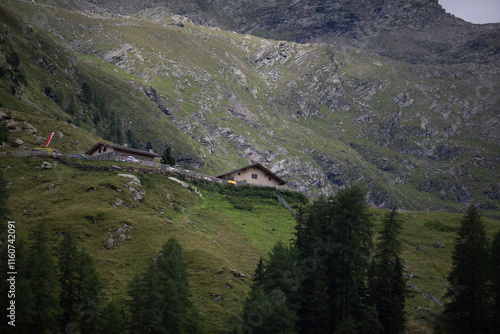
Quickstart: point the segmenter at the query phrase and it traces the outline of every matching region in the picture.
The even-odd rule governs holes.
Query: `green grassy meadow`
[[[19,236],[25,240],[40,219],[46,219],[50,230],[50,247],[55,253],[62,234],[70,228],[82,246],[94,257],[104,288],[105,297],[121,303],[127,294],[127,287],[132,278],[143,271],[157,254],[162,245],[172,236],[177,237],[184,249],[190,275],[191,299],[203,315],[205,328],[211,333],[222,333],[230,331],[248,293],[252,274],[260,256],[266,257],[273,245],[280,240],[288,244],[294,236],[295,219],[292,214],[270,195],[269,190],[253,187],[236,191],[231,187],[198,183],[186,188],[165,176],[137,174],[142,184],[135,189],[146,193],[143,199],[137,202],[128,187],[129,178],[119,176],[120,172],[95,172],[83,171],[52,160],[53,168],[41,170],[42,158],[1,158],[0,169],[8,183],[10,219],[15,220]],[[413,291],[407,299],[408,331],[417,330],[427,333],[432,333],[433,324],[442,310],[447,286],[446,278],[451,268],[451,257],[456,231],[462,215],[442,212],[402,212],[400,218],[403,222],[402,244],[405,274],[417,276],[407,280],[422,292]],[[377,231],[386,211],[381,209],[370,209]],[[500,228],[499,221],[485,219],[488,237]],[[125,241],[119,243],[116,229],[129,226]],[[284,192],[292,206],[300,206],[299,198]],[[108,251],[103,244],[111,235],[116,245]],[[433,247],[435,242],[444,243],[444,248]],[[204,197],[195,193],[191,187],[196,187]],[[115,206],[118,198],[123,202]],[[432,294],[439,302],[432,300]]]

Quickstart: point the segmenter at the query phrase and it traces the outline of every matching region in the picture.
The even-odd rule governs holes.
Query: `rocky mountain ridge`
[[[352,0],[297,0],[249,1],[207,0],[169,1],[153,0],[131,1],[97,0],[93,1],[79,0],[70,3],[58,0],[43,0],[38,2],[116,15],[134,15],[151,8],[164,8],[173,13],[188,17],[195,23],[273,39],[293,41],[301,43],[310,42],[344,43],[363,49],[371,50],[381,55],[413,63],[429,63],[433,64],[475,62],[491,62],[493,55],[497,60],[500,53],[500,36],[498,24],[477,25],[466,22],[445,12],[437,0],[365,0],[361,2]]]
[[[289,182],[289,186],[312,195],[329,194],[356,182],[363,182],[370,190],[370,200],[375,206],[388,207],[396,204],[405,209],[456,209],[476,201],[485,210],[498,210],[500,204],[499,167],[499,108],[498,25],[479,26],[468,24],[445,13],[436,1],[413,1],[403,6],[400,1],[367,1],[355,6],[353,1],[325,2],[322,10],[319,1],[271,2],[267,3],[210,1],[164,3],[144,1],[139,2],[79,1],[77,10],[66,1],[47,1],[52,7],[13,1],[10,9],[47,33],[60,45],[75,55],[86,80],[97,80],[110,90],[120,85],[148,101],[139,111],[116,106],[124,122],[123,130],[132,129],[143,142],[154,137],[156,146],[169,141],[191,153],[182,158],[193,167],[214,173],[238,167],[251,160],[260,161]],[[231,29],[283,39],[279,41],[203,26],[196,23]],[[172,126],[171,134],[179,132],[186,137],[168,138],[153,123]],[[54,87],[62,70],[68,72],[67,64],[54,75]],[[110,99],[118,101],[124,97],[110,92]],[[248,22],[264,29],[258,33]]]

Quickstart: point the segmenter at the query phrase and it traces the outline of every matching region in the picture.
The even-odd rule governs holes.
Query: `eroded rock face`
[[[466,204],[481,197],[480,206],[498,209],[497,171],[500,161],[495,149],[478,143],[500,143],[498,100],[499,25],[472,25],[444,13],[437,0],[379,0],[237,1],[221,0],[121,1],[101,0],[91,3],[84,0],[75,0],[89,17],[110,18],[116,24],[140,27],[140,20],[160,22],[154,41],[167,41],[166,35],[175,34],[176,38],[153,46],[122,36],[105,51],[75,34],[75,43],[128,73],[135,73],[141,79],[130,84],[158,108],[158,117],[167,117],[176,128],[196,142],[198,156],[182,157],[178,160],[197,168],[207,167],[217,170],[240,167],[244,161],[258,161],[286,180],[291,187],[314,196],[331,194],[357,182],[362,182],[370,189],[369,200],[373,205],[389,207],[395,204],[408,209],[415,191],[435,195],[438,208],[447,201]],[[191,22],[274,38],[269,40],[229,33],[210,28],[196,26]],[[141,187],[137,184],[126,184],[133,201],[141,200]],[[205,67],[190,57],[189,53],[199,52],[211,67]],[[170,47],[179,40],[185,41],[173,54]],[[168,90],[157,83],[162,80],[169,81]],[[132,17],[122,17],[116,14],[140,13]],[[101,32],[113,36],[114,30],[106,31],[104,25]],[[141,124],[138,134],[148,127]],[[213,49],[216,44],[223,45],[222,49]]]
[[[76,2],[80,8],[89,9],[102,8],[112,13],[135,14],[147,8],[163,7],[174,13],[188,17],[198,24],[218,27],[239,32],[298,42],[331,42],[331,36],[356,38],[348,43],[359,46],[361,44],[383,55],[405,60],[412,63],[430,62],[437,63],[469,59],[484,62],[484,51],[499,53],[494,46],[499,37],[499,30],[470,24],[446,13],[437,0],[388,0],[384,1],[374,0],[359,1],[355,0],[278,0],[274,1],[242,0],[173,0],[160,2],[152,0],[132,1],[121,1],[118,7],[115,1],[103,0],[93,6],[82,0]],[[390,38],[394,43],[380,42],[379,36]]]
[[[118,176],[124,177],[129,179],[131,180],[125,184],[126,188],[132,193],[133,199],[131,199],[135,202],[138,202],[142,200],[146,194],[146,193],[142,188],[141,182],[140,181],[135,175],[127,174],[118,174]],[[121,199],[119,204],[115,203],[115,205],[122,205]]]

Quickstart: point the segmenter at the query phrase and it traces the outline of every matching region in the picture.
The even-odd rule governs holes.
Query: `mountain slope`
[[[327,43],[302,44],[270,40],[197,25],[185,18],[161,8],[150,8],[128,17],[105,11],[88,2],[74,2],[95,10],[77,11],[12,1],[3,7],[52,36],[52,50],[65,50],[67,57],[72,57],[79,71],[74,76],[78,84],[64,83],[81,94],[81,85],[87,79],[96,90],[106,95],[106,101],[121,119],[123,134],[130,129],[141,146],[150,140],[158,152],[171,143],[180,161],[214,175],[243,165],[254,159],[268,166],[294,188],[312,195],[329,194],[356,182],[364,182],[370,190],[369,201],[376,206],[389,207],[396,204],[405,209],[433,209],[456,210],[474,201],[494,215],[500,204],[499,176],[494,170],[499,166],[498,99],[498,60],[494,45],[489,43],[499,29],[494,25],[483,28],[467,28],[482,39],[484,32],[492,31],[481,45],[472,43],[468,58],[454,60],[446,55],[455,54],[458,47],[427,43],[433,28],[441,32],[454,21],[433,5],[414,17],[419,23],[432,12],[429,25],[418,29],[398,19],[397,29],[381,29],[353,39],[350,32],[321,35]],[[66,70],[53,75],[46,85],[59,86],[61,73],[71,71],[69,65],[59,65]],[[64,115],[58,106],[48,101],[45,108],[50,113]],[[421,61],[414,61],[430,49],[443,49],[442,56],[432,53]],[[28,86],[25,90],[26,103],[34,103],[29,94],[34,87]],[[56,64],[63,56],[46,55]],[[191,8],[188,3],[184,9],[184,14],[192,16]],[[398,48],[415,52],[393,54]],[[403,37],[407,39],[407,46],[398,44]],[[235,6],[234,10],[246,13],[244,8]],[[140,2],[141,9],[149,6],[147,2]],[[399,12],[393,5],[384,9]],[[369,50],[369,45],[377,45],[380,49]],[[14,102],[3,106],[16,109]],[[481,53],[485,61],[475,61]],[[385,21],[373,20],[383,26]],[[18,53],[25,52],[20,44]],[[235,22],[242,18],[235,14]]]
[[[143,272],[169,238],[175,236],[182,245],[188,266],[191,299],[201,312],[204,319],[203,326],[208,333],[227,333],[233,329],[252,282],[251,278],[260,256],[266,258],[273,245],[280,240],[287,244],[294,238],[295,220],[291,213],[277,202],[272,188],[236,188],[230,185],[220,186],[186,180],[190,186],[184,187],[176,181],[162,175],[133,172],[136,166],[122,162],[78,162],[95,166],[96,172],[68,166],[60,161],[46,160],[52,165],[47,169],[43,158],[0,158],[0,168],[7,183],[9,220],[16,221],[17,242],[27,239],[40,219],[46,218],[51,252],[55,255],[64,234],[70,229],[81,247],[93,257],[103,285],[105,304],[112,299],[119,305],[124,305],[129,285],[134,276]],[[461,214],[425,212],[403,212],[400,217],[404,226],[401,235],[405,273],[413,290],[418,292],[407,297],[408,331],[417,330],[426,333],[431,333],[443,309],[444,296],[447,290],[447,277],[451,269],[451,254]],[[386,210],[371,209],[372,218],[378,233]],[[294,207],[304,204],[304,198],[288,192],[280,193]],[[485,219],[487,235],[490,239],[500,226],[498,221]],[[107,166],[110,170],[100,172],[98,164]]]
[[[476,62],[491,62],[490,56],[495,55],[497,60],[500,51],[498,24],[474,25],[446,13],[437,0],[415,0],[411,1],[397,0],[382,1],[376,0],[355,1],[351,0],[334,0],[257,1],[240,0],[234,1],[223,0],[153,1],[149,0],[135,1],[119,1],[109,0],[91,1],[79,0],[71,2],[59,0],[44,0],[40,2],[68,8],[128,15],[136,14],[144,10],[154,8],[165,8],[175,14],[186,16],[198,24],[223,28],[245,34],[251,34],[268,38],[300,42],[322,42],[335,43],[339,40],[366,50],[373,50],[382,55],[415,63],[463,63],[472,60]],[[382,37],[392,40],[383,42],[377,37]]]

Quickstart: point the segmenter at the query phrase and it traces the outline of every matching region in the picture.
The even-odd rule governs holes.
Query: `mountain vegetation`
[[[499,332],[500,179],[499,84],[500,25],[472,25],[444,12],[437,0],[339,1],[209,1],[13,0],[0,2],[0,268],[15,265],[15,297],[5,269],[0,276],[1,306],[5,311],[15,303],[15,328],[7,322],[0,323],[1,333],[197,333],[302,333]],[[75,160],[69,155],[87,150],[99,141],[154,151],[179,174],[162,174],[156,169],[119,161]],[[219,174],[258,161],[288,183],[279,189],[212,182],[205,176]],[[51,147],[70,156],[14,158],[12,153],[42,147],[52,131]]]
[[[324,329],[351,327],[359,331],[374,326],[384,332],[387,317],[404,316],[406,329],[433,332],[437,324],[446,329],[445,307],[454,297],[446,297],[453,268],[452,253],[463,214],[424,212],[397,212],[368,207],[362,187],[347,188],[331,198],[320,198],[311,203],[303,194],[282,189],[278,193],[295,209],[297,217],[278,202],[273,187],[238,187],[186,180],[191,185],[187,188],[163,175],[136,173],[141,183],[134,186],[145,195],[138,201],[128,187],[129,177],[119,176],[134,166],[125,162],[109,162],[115,171],[82,170],[54,160],[51,168],[39,168],[45,164],[41,158],[1,158],[0,165],[6,186],[3,198],[8,220],[16,221],[16,275],[17,330],[31,331],[38,316],[45,319],[38,328],[66,328],[73,330],[90,325],[96,333],[111,329],[112,333],[128,331],[144,317],[132,318],[136,311],[149,312],[161,329],[169,311],[160,295],[169,279],[181,294],[173,302],[184,311],[178,325],[186,329],[186,322],[203,332],[221,333],[262,323],[271,325],[281,324],[292,331],[320,332]],[[489,244],[486,287],[488,295],[488,319],[494,319],[496,300],[495,256],[499,226],[498,221],[482,217],[484,232]],[[398,285],[398,271],[404,278],[404,305]],[[98,168],[107,162],[84,161],[82,165]],[[7,243],[2,242],[2,267],[7,261]],[[382,275],[383,267],[391,267],[394,275]],[[7,280],[2,280],[2,295],[8,291]],[[356,263],[356,271],[346,271],[350,264]],[[179,277],[170,278],[170,266]],[[393,306],[389,315],[385,311],[388,304]],[[341,319],[328,315],[343,314]],[[391,298],[381,291],[391,291]],[[37,309],[35,302],[46,306]],[[186,291],[185,278],[190,286]]]
[[[47,1],[32,3],[13,1],[2,4],[2,50],[1,102],[7,114],[10,110],[62,121],[108,140],[144,149],[149,141],[156,152],[163,152],[169,145],[178,164],[214,175],[245,165],[249,160],[260,161],[298,190],[312,196],[330,195],[361,180],[369,185],[369,203],[389,209],[395,205],[404,209],[462,210],[473,202],[489,214],[495,214],[499,206],[498,176],[493,171],[498,162],[498,81],[495,76],[498,66],[498,25],[472,25],[446,14],[434,0],[421,0],[402,5],[396,0],[382,4],[367,2],[362,6],[346,0],[337,3],[297,2],[289,8],[281,1],[230,6],[221,2],[182,2],[154,3],[148,1],[121,2],[117,7],[110,1]],[[77,142],[58,149],[70,153],[87,150],[94,141]],[[27,138],[31,148],[48,135],[46,131]],[[283,15],[291,15],[292,19],[276,20]]]

